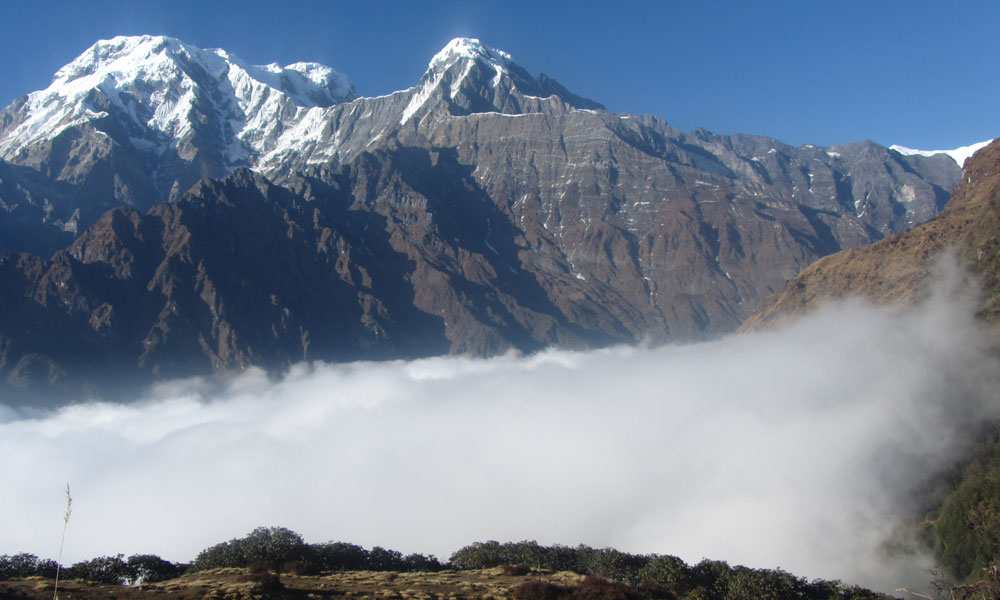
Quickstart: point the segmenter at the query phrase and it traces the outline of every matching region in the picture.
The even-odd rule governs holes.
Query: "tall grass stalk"
[[[58,600],[58,588],[63,549],[66,530],[72,510],[72,496],[71,496],[69,484],[67,483],[65,491],[66,495],[66,507],[64,517],[64,527],[62,533],[56,572],[53,600]]]

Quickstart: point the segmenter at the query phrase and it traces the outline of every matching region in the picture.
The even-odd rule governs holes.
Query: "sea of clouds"
[[[472,541],[533,539],[543,544],[607,546],[630,552],[678,555],[690,563],[707,558],[890,589],[924,585],[929,559],[920,553],[885,556],[884,541],[915,511],[913,490],[958,458],[979,421],[997,417],[997,367],[985,329],[972,319],[971,298],[944,284],[931,299],[914,308],[879,308],[854,300],[833,304],[775,330],[731,336],[717,342],[655,348],[621,347],[586,352],[550,351],[485,359],[447,357],[381,363],[301,364],[277,380],[252,370],[226,380],[188,380],[159,385],[133,404],[83,403],[40,415],[0,411],[0,553],[29,552],[56,559],[62,531],[66,483],[73,489],[73,512],[67,527],[63,564],[113,554],[153,553],[174,561],[189,561],[209,545],[244,535],[257,526],[287,526],[310,542],[339,541],[447,556]]]

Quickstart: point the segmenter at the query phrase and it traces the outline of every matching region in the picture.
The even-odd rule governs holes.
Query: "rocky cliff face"
[[[983,291],[980,315],[995,322],[1000,314],[1000,243],[997,236],[1000,231],[1000,142],[995,142],[978,152],[966,162],[962,183],[941,215],[906,232],[892,236],[867,246],[842,251],[817,261],[784,285],[782,289],[762,303],[761,308],[745,322],[743,329],[761,328],[808,311],[829,300],[847,296],[860,296],[879,303],[915,301],[925,294],[936,262],[947,248],[955,251],[962,264],[980,278]]]
[[[448,352],[497,353],[512,348],[529,351],[553,344],[579,348],[621,342],[704,339],[731,331],[783,282],[820,256],[878,240],[937,215],[962,174],[951,157],[905,155],[866,141],[830,147],[791,147],[766,137],[677,131],[656,117],[612,114],[542,75],[534,78],[504,53],[466,39],[455,40],[433,58],[417,86],[379,98],[359,98],[344,77],[321,65],[250,66],[220,50],[204,51],[169,38],[141,37],[100,42],[58,73],[51,87],[21,99],[0,113],[0,234],[0,250],[19,253],[0,258],[0,298],[14,308],[0,324],[0,374],[18,386],[40,377],[70,389],[104,367],[139,379],[227,370],[257,365],[278,369],[296,361],[402,357]]]

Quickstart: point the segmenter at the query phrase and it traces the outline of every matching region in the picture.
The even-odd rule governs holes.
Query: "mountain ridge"
[[[143,48],[176,87],[127,75],[80,93],[65,115],[104,111],[100,118],[65,126],[51,139],[15,148],[10,135],[31,118],[27,99],[0,111],[0,138],[9,152],[0,161],[0,230],[1,251],[0,299],[22,311],[0,327],[0,375],[19,390],[37,378],[67,390],[91,379],[85,356],[141,380],[242,369],[251,364],[280,370],[297,361],[395,358],[448,352],[486,355],[555,345],[576,348],[622,343],[704,340],[729,333],[754,311],[761,299],[817,258],[907,229],[938,214],[962,174],[949,156],[906,156],[866,140],[829,147],[793,147],[763,136],[679,132],[657,116],[613,114],[542,75],[533,78],[505,53],[460,37],[432,58],[416,86],[382,97],[356,97],[353,88],[327,105],[298,106],[284,91],[248,80],[243,97],[232,83],[248,70],[224,51],[202,51],[162,38],[123,38],[113,46]],[[144,119],[174,127],[162,154],[134,141],[157,135],[155,127],[134,129]],[[170,55],[208,55],[214,70],[173,62]],[[161,113],[143,101],[158,94],[178,99]],[[75,331],[73,343],[61,344],[59,331]],[[26,321],[46,334],[32,337]]]
[[[966,163],[962,182],[941,215],[908,231],[891,236],[867,246],[844,250],[821,259],[787,282],[783,288],[764,301],[760,309],[741,326],[744,331],[768,326],[811,310],[824,302],[849,295],[863,297],[878,303],[913,302],[923,297],[942,253],[950,249],[981,281],[984,295],[979,314],[994,322],[1000,314],[997,291],[1000,272],[997,268],[995,234],[997,221],[996,202],[1000,169],[1000,143],[994,141],[973,154]]]

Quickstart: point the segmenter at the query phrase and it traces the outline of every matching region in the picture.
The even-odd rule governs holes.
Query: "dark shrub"
[[[258,527],[245,537],[234,541],[238,546],[246,560],[246,564],[256,561],[262,561],[279,564],[292,561],[305,559],[307,554],[307,547],[300,535],[288,529],[281,527]]]
[[[405,566],[402,555],[400,552],[383,548],[379,546],[375,546],[368,552],[367,569],[375,571],[400,571],[404,570]]]
[[[657,555],[651,557],[648,561],[639,571],[639,580],[650,586],[660,586],[675,590],[682,589],[688,582],[688,565],[678,557]]]
[[[233,541],[220,543],[203,550],[198,554],[192,566],[196,570],[203,570],[216,568],[239,567],[245,567],[249,563],[234,539]]]
[[[411,572],[438,572],[445,568],[434,555],[425,556],[421,554],[414,553],[403,558],[403,570]]]
[[[694,590],[700,588],[705,590],[713,596],[722,597],[727,589],[732,571],[731,567],[725,561],[714,561],[705,559],[688,569],[690,587]]]
[[[297,561],[292,561],[284,564],[282,570],[286,573],[298,576],[308,576],[319,575],[320,569],[317,563],[308,561],[299,560]]]
[[[559,545],[555,545],[544,549],[543,559],[541,567],[555,571],[579,571],[578,554],[575,548]]]
[[[180,576],[184,570],[183,566],[165,560],[155,555],[133,555],[127,558],[127,564],[133,579],[130,583],[150,583],[168,580]]]
[[[578,572],[603,578],[634,583],[638,583],[640,570],[647,564],[648,558],[644,556],[625,553],[611,548],[595,549],[585,546],[581,546],[577,549],[578,563]]]
[[[620,582],[613,582],[599,577],[587,576],[582,581],[577,587],[572,590],[572,600],[637,600],[641,597],[628,586]]]
[[[35,555],[27,553],[21,553],[12,556],[4,555],[0,556],[0,580],[33,576],[37,574],[39,561]]]
[[[281,589],[283,585],[280,580],[280,575],[278,572],[275,564],[264,561],[254,561],[247,566],[247,580],[258,584],[264,589],[272,590]]]
[[[656,600],[677,600],[681,597],[677,589],[646,581],[642,581],[637,588],[638,592],[644,597]]]
[[[512,593],[513,600],[560,600],[567,599],[571,596],[571,592],[568,588],[539,580],[530,580],[524,582],[513,588]]]
[[[328,542],[328,543],[312,545],[311,549],[317,560],[322,571],[347,571],[364,569],[368,562],[368,551],[361,547],[353,544],[341,542]]]
[[[98,583],[122,585],[135,581],[135,575],[121,554],[114,557],[106,556],[76,563],[67,570],[68,578],[76,578]]]
[[[55,560],[47,559],[39,559],[36,564],[35,574],[47,578],[54,579],[59,568],[59,564]]]
[[[504,575],[513,576],[523,576],[528,574],[532,571],[528,566],[520,564],[516,565],[506,564],[500,567]]]
[[[453,553],[449,560],[452,565],[459,569],[467,570],[492,568],[505,563],[510,563],[515,561],[505,559],[505,549],[499,542],[491,540],[486,542],[477,542],[471,545],[464,547]]]
[[[462,548],[454,553],[449,561],[452,566],[459,569],[479,569],[492,568],[508,564],[522,564],[535,568],[556,570],[577,570],[578,550],[562,546],[544,547],[533,541],[527,541],[502,543],[492,541],[478,542]]]
[[[311,551],[299,534],[282,527],[258,527],[245,537],[218,544],[202,551],[195,560],[193,566],[197,570],[225,567],[247,567],[251,562],[260,561],[282,563],[300,560],[309,560]]]

